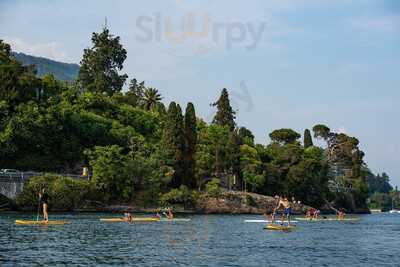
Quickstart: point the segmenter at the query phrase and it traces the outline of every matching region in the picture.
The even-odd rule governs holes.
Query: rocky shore
[[[276,199],[270,196],[266,196],[253,193],[248,193],[236,191],[227,191],[222,193],[219,197],[211,197],[205,194],[201,195],[191,208],[186,208],[181,205],[173,205],[175,212],[180,213],[203,214],[258,214],[271,213],[276,206]],[[135,212],[152,213],[156,212],[157,208],[145,208],[134,205],[111,205],[102,208],[103,211],[112,212],[121,212],[126,211]],[[292,210],[293,214],[303,214],[308,206],[296,203],[292,204]]]

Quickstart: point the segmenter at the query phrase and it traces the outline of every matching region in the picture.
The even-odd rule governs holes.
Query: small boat
[[[15,224],[20,225],[63,225],[71,223],[68,221],[37,221],[21,220],[17,220],[16,219]]]

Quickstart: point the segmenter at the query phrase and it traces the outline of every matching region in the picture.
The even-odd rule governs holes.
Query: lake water
[[[54,215],[49,219],[64,219],[71,220],[72,224],[61,226],[19,226],[14,224],[14,219],[35,219],[35,215],[12,213],[0,213],[0,266],[181,266],[400,266],[400,215],[390,214],[363,215],[361,221],[349,222],[299,222],[293,232],[268,231],[263,229],[263,223],[244,223],[244,219],[263,219],[259,216],[247,215],[200,215],[190,216],[191,222],[166,222],[130,224],[126,223],[102,223],[97,220],[101,217],[108,217],[112,214],[64,214]]]

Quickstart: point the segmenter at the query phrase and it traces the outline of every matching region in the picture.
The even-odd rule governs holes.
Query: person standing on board
[[[271,213],[270,215],[270,219],[271,223],[274,223],[275,222],[275,218],[276,214],[278,208],[277,208],[281,199],[281,197],[277,195],[274,197],[275,201],[275,207]],[[268,217],[265,215],[267,218],[268,221]]]
[[[44,187],[41,193],[39,193],[40,203],[42,204],[43,212],[43,217],[45,222],[48,222],[48,204],[50,197],[46,192]]]
[[[285,216],[288,221],[288,226],[290,226],[290,222],[291,208],[290,202],[287,197],[283,197],[285,198],[279,200],[279,203],[276,209],[278,209],[282,206],[284,210],[283,211],[281,219],[281,225],[283,225],[285,218]]]

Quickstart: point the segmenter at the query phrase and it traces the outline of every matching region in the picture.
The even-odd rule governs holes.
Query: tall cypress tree
[[[193,103],[188,103],[185,113],[184,124],[185,148],[184,155],[185,169],[184,184],[192,188],[196,188],[195,169],[196,162],[195,157],[197,141],[197,127],[195,109]]]
[[[213,123],[219,125],[224,126],[228,126],[231,131],[233,131],[235,127],[235,112],[232,108],[230,104],[229,96],[228,92],[226,88],[224,88],[221,93],[221,95],[217,102],[213,103],[212,106],[217,107],[217,112],[213,120]]]
[[[174,175],[170,186],[177,188],[182,184],[184,173],[184,164],[183,160],[184,146],[184,141],[183,120],[182,111],[179,105],[172,101],[169,106],[164,127],[163,135],[162,140],[163,148],[166,155],[166,163],[174,168]]]
[[[307,148],[313,146],[313,143],[310,131],[311,130],[307,129],[304,132],[304,148]]]

